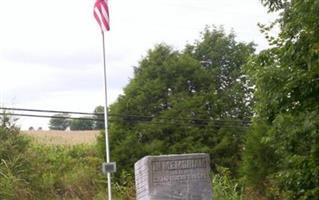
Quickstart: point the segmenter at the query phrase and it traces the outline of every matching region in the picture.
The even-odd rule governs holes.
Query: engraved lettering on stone
[[[212,196],[211,185],[209,175],[210,166],[209,161],[209,156],[206,154],[185,154],[181,155],[155,156],[146,156],[135,164],[135,176],[136,182],[137,200],[212,200]]]

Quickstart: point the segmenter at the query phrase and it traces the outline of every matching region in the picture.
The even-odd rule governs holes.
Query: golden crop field
[[[96,138],[99,133],[99,131],[22,131],[21,133],[25,135],[30,136],[35,142],[40,144],[55,145],[67,145],[86,144],[92,144],[96,143]]]

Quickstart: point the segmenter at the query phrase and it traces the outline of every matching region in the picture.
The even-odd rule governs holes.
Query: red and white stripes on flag
[[[102,31],[108,31],[110,30],[109,21],[109,11],[107,1],[109,0],[96,0],[94,7],[94,16],[100,26]]]

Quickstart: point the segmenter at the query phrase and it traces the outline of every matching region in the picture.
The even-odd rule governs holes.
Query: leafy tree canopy
[[[113,159],[117,161],[119,165],[123,169],[131,170],[137,160],[146,155],[197,152],[210,152],[214,164],[222,165],[234,169],[238,162],[242,135],[245,131],[242,122],[249,120],[252,115],[252,98],[248,80],[241,70],[248,58],[254,51],[254,45],[235,41],[234,33],[226,34],[222,28],[208,27],[203,32],[200,39],[193,44],[188,44],[183,51],[177,51],[164,44],[160,44],[149,50],[147,56],[142,59],[135,71],[134,77],[126,87],[124,93],[110,109],[110,140]]]
[[[105,129],[104,118],[104,107],[100,105],[98,106],[94,109],[94,115],[95,113],[94,119],[96,120],[93,125],[94,128],[92,129],[96,130],[100,130]]]
[[[49,129],[52,130],[66,130],[70,125],[70,120],[68,119],[70,116],[69,114],[65,113],[60,113],[62,114],[57,114],[52,117],[49,122]]]
[[[91,120],[89,120],[89,117],[83,117],[79,119],[72,119],[70,125],[70,129],[73,130],[92,130],[93,128],[94,123],[93,119]]]

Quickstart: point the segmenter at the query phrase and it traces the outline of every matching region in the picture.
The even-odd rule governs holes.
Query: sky
[[[94,0],[17,0],[13,1],[0,1],[0,106],[8,107],[85,112],[92,112],[96,106],[104,104],[102,41],[101,33],[93,15]],[[182,49],[187,44],[199,39],[200,33],[206,25],[224,26],[227,32],[234,31],[238,41],[249,42],[254,41],[257,45],[257,51],[267,48],[267,44],[256,23],[269,23],[277,16],[268,13],[258,0],[136,0],[132,1],[124,0],[109,0],[111,30],[106,33],[106,52],[108,95],[108,104],[114,103],[124,87],[128,84],[133,75],[133,68],[146,54],[148,49],[152,48],[156,44],[164,42],[176,49]],[[31,126],[35,128],[41,127],[47,129],[48,119],[30,118],[21,117],[18,122],[22,129],[26,129]]]

